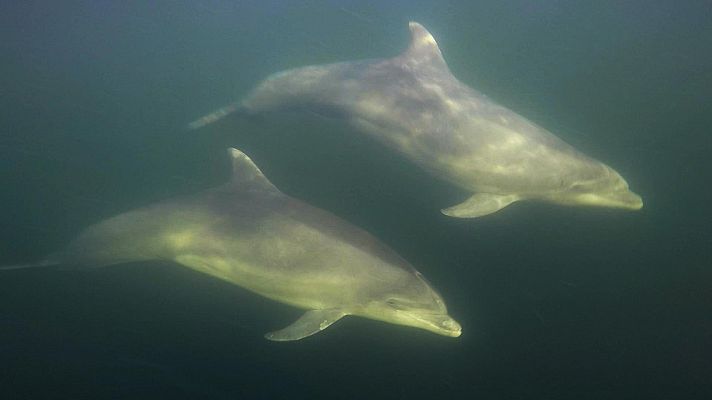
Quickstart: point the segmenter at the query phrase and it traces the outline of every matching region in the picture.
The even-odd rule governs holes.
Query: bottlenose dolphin
[[[228,150],[232,160],[233,176],[230,182],[197,194],[165,201],[118,215],[87,228],[63,251],[50,255],[35,266],[46,266],[58,264],[97,267],[142,260],[169,260],[203,273],[222,279],[273,300],[307,310],[298,320],[285,328],[265,335],[267,339],[278,341],[297,340],[321,331],[348,314],[423,329],[454,338],[461,334],[461,326],[448,315],[444,301],[419,272],[392,250],[370,234],[327,212],[285,195],[272,185],[247,155],[233,148]],[[0,268],[14,269],[28,265]]]
[[[483,216],[497,211],[516,201],[536,200],[568,205],[602,206],[635,210],[642,207],[642,199],[628,189],[626,181],[612,168],[581,153],[551,133],[460,82],[451,73],[433,36],[420,24],[410,21],[411,43],[407,50],[394,58],[347,62],[298,68],[274,74],[261,83],[243,101],[231,104],[190,124],[193,129],[204,126],[236,111],[246,114],[280,110],[306,109],[345,118],[378,141],[399,152],[426,171],[474,194],[462,203],[442,210],[445,215],[465,218]]]

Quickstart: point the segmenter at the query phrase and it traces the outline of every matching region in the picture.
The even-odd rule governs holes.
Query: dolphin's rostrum
[[[641,198],[629,190],[626,181],[613,169],[581,153],[549,132],[460,82],[451,74],[432,35],[421,24],[410,22],[411,42],[407,50],[394,58],[359,61],[298,68],[274,74],[261,83],[242,102],[229,105],[191,124],[192,128],[202,127],[239,109],[243,113],[259,113],[269,111],[311,109],[345,118],[378,141],[397,151],[430,173],[474,194],[461,204],[442,210],[445,214],[456,217],[477,217],[495,212],[518,200],[537,200],[561,204],[601,206],[635,210],[643,207]]]
[[[290,326],[266,335],[268,339],[280,341],[296,340],[319,332],[346,315],[354,315],[423,329],[455,338],[461,334],[460,325],[448,315],[444,300],[410,264],[370,234],[327,212],[285,195],[272,185],[248,156],[236,149],[229,149],[233,170],[232,180],[224,185],[193,195],[169,200],[121,214],[87,228],[63,251],[50,256],[37,265],[63,264],[96,267],[134,261],[159,259],[172,261],[195,270],[230,282],[273,300],[307,310],[305,314]]]

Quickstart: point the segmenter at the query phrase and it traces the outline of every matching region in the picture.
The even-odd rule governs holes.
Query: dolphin
[[[34,266],[65,265],[96,267],[143,260],[167,260],[229,282],[276,301],[307,310],[298,320],[285,328],[265,335],[267,339],[278,341],[296,340],[318,333],[346,315],[353,315],[423,329],[450,337],[460,337],[461,325],[449,316],[442,297],[415,268],[372,235],[329,213],[283,194],[267,179],[249,157],[232,147],[228,152],[232,160],[233,178],[227,183],[200,193],[161,202],[115,216],[87,228],[62,251],[51,255]],[[32,265],[2,267],[14,270]]]
[[[410,22],[411,42],[407,50],[394,58],[345,62],[292,69],[272,75],[258,85],[245,99],[222,108],[190,124],[190,128],[195,129],[216,121],[236,111],[246,115],[283,110],[307,110],[345,119],[375,140],[395,150],[426,171],[471,193],[471,197],[460,204],[441,210],[446,215],[463,218],[477,217],[493,213],[516,201],[535,200],[567,205],[600,206],[636,210],[643,206],[641,197],[629,190],[626,181],[614,169],[578,151],[551,133],[457,80],[451,73],[433,36],[420,23]]]

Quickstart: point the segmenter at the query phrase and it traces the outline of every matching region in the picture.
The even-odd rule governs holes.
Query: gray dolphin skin
[[[461,326],[448,315],[444,301],[419,272],[393,251],[368,233],[327,212],[285,195],[270,183],[248,156],[235,149],[228,150],[233,166],[233,179],[224,185],[193,195],[165,201],[112,217],[86,229],[62,252],[50,256],[37,265],[61,264],[96,267],[141,260],[169,260],[192,269],[224,280],[276,301],[307,310],[297,321],[283,329],[266,334],[267,339],[279,341],[297,340],[319,332],[348,314],[422,329],[454,338],[461,334]]]
[[[445,215],[464,218],[478,217],[495,212],[516,201],[535,200],[567,205],[600,206],[636,210],[643,206],[641,197],[629,190],[626,181],[612,168],[581,153],[551,133],[488,98],[457,80],[450,72],[433,36],[421,24],[410,22],[411,42],[407,50],[394,58],[347,62],[298,68],[274,74],[261,83],[243,101],[229,105],[192,123],[191,128],[199,128],[234,112],[251,113],[290,110],[315,110],[346,119],[379,142],[399,152],[426,171],[474,194],[462,203],[442,210]]]

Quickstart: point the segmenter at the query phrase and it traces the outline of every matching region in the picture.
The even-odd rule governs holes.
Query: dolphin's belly
[[[498,193],[511,193],[532,194],[562,190],[574,182],[593,179],[607,172],[601,163],[582,154],[549,132],[504,107],[474,99],[467,102],[461,101],[445,107],[426,109],[419,113],[402,107],[384,108],[378,104],[392,104],[384,98],[367,101],[361,100],[358,106],[353,106],[359,111],[353,121],[360,128],[379,141],[394,149],[433,175],[468,190]]]
[[[264,264],[251,262],[240,257],[223,257],[215,255],[185,253],[176,256],[175,261],[194,270],[231,283],[276,301],[305,309],[317,309],[332,308],[339,303],[338,299],[342,294],[335,288],[331,289],[314,281],[310,281],[294,275],[274,273]]]
[[[564,190],[575,182],[595,179],[606,171],[602,164],[574,152],[568,152],[539,143],[517,134],[512,134],[492,140],[479,141],[479,146],[472,146],[469,152],[461,154],[448,154],[433,158],[430,167],[440,176],[466,189],[496,193],[508,193],[533,194]]]
[[[377,258],[346,242],[306,224],[296,223],[287,219],[276,218],[264,220],[250,229],[242,229],[239,235],[225,235],[223,228],[212,233],[203,231],[201,235],[191,235],[190,239],[175,236],[168,240],[185,240],[182,246],[176,247],[172,258],[180,264],[237,285],[271,299],[305,309],[322,309],[357,304],[365,288],[371,290],[403,273],[400,269],[383,265]]]

